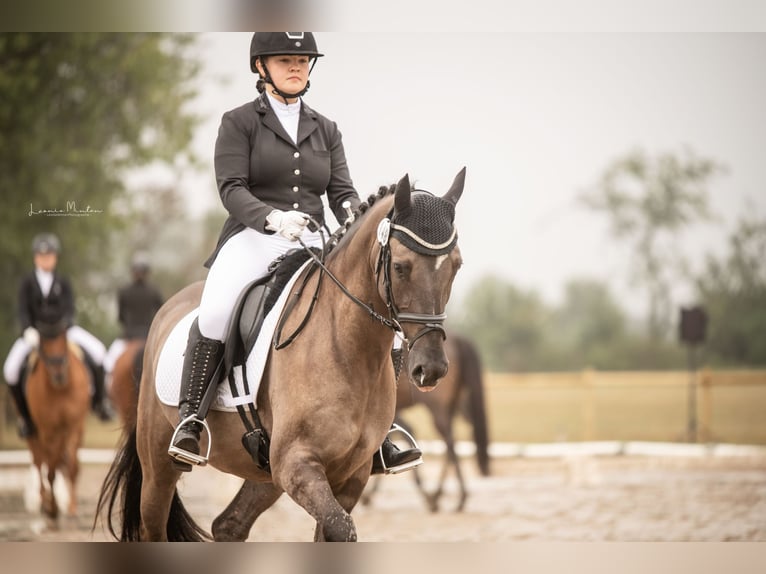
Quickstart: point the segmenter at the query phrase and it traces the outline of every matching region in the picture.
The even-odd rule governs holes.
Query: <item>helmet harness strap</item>
[[[287,99],[299,98],[307,92],[310,87],[310,81],[307,81],[306,85],[303,90],[292,94],[283,91],[276,86],[272,78],[264,60],[263,57],[259,57],[260,61],[265,73],[264,81],[272,86],[272,92],[280,96],[287,101]],[[316,56],[312,60],[311,66],[309,72],[309,77],[317,61]]]

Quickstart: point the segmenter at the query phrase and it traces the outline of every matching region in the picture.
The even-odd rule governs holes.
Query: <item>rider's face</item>
[[[308,81],[309,73],[309,64],[310,60],[308,56],[300,55],[277,55],[264,58],[272,80],[276,88],[286,93],[297,93],[302,91],[305,87]],[[262,65],[259,59],[258,63],[259,69],[262,70]],[[297,99],[290,98],[289,102],[297,101]]]
[[[35,253],[34,260],[35,266],[43,271],[52,272],[56,268],[57,262],[57,254],[54,252],[50,252],[46,253]]]

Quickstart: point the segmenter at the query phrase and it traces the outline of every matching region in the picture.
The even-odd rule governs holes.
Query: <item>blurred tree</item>
[[[176,186],[154,185],[131,190],[118,204],[123,219],[131,224],[115,231],[110,236],[109,257],[100,268],[98,293],[99,309],[108,311],[108,315],[101,322],[108,323],[109,330],[104,332],[105,339],[112,340],[118,333],[116,297],[118,288],[130,281],[130,263],[134,254],[139,251],[147,252],[151,266],[151,278],[166,299],[188,284],[204,278],[206,273],[203,263],[213,250],[226,215],[224,209],[213,209],[196,219],[190,217]]]
[[[602,370],[684,369],[685,355],[682,348],[673,341],[652,339],[636,330],[603,283],[585,279],[572,280],[566,287],[565,299],[559,307],[547,306],[535,292],[525,292],[495,276],[487,276],[477,281],[461,301],[450,301],[448,331],[460,332],[471,339],[477,346],[488,369],[497,372],[551,371],[574,370],[590,367]]]
[[[194,43],[193,35],[136,33],[126,34],[43,34],[11,33],[0,35],[0,162],[3,211],[0,232],[0,272],[7,280],[0,284],[0,324],[3,328],[3,345],[6,349],[17,328],[14,320],[17,279],[31,268],[31,238],[42,230],[59,234],[63,244],[61,269],[72,277],[78,297],[78,315],[84,324],[97,320],[101,307],[96,299],[106,284],[105,269],[111,269],[109,235],[129,225],[130,217],[123,211],[114,207],[125,194],[124,176],[128,170],[151,163],[180,170],[196,163],[190,146],[197,119],[186,106],[195,95],[191,80],[196,77],[200,64],[190,56]]]
[[[743,217],[729,239],[729,252],[722,258],[708,256],[706,267],[697,280],[697,290],[699,299],[709,316],[708,340],[706,346],[710,361],[727,365],[746,366],[766,366],[766,220],[751,213]]]
[[[589,208],[606,213],[610,220],[612,233],[615,238],[625,241],[631,248],[634,261],[631,272],[631,279],[646,288],[648,295],[648,335],[659,340],[667,338],[675,314],[671,294],[672,281],[683,278],[686,262],[678,246],[677,236],[687,226],[710,217],[706,186],[710,178],[724,168],[712,160],[699,157],[687,148],[682,154],[664,153],[652,158],[639,149],[614,161],[605,171],[596,185],[580,197],[581,201]]]
[[[612,348],[626,337],[626,322],[624,313],[618,306],[605,284],[592,280],[580,279],[568,282],[565,288],[565,297],[562,305],[552,313],[552,318],[549,329],[550,333],[549,339],[565,349],[569,358],[568,368],[581,368],[590,367],[600,369],[609,368],[612,364]]]
[[[474,341],[489,369],[499,371],[527,371],[539,368],[539,356],[543,348],[543,331],[546,321],[547,309],[536,294],[525,292],[493,276],[487,276],[477,282],[467,295],[458,316],[451,322],[456,330],[460,331]]]

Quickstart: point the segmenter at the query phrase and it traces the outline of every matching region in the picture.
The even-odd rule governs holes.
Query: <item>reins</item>
[[[275,349],[281,349],[289,345],[306,325],[317,301],[322,278],[326,274],[338,287],[344,295],[369,314],[369,316],[394,332],[410,350],[417,340],[433,331],[439,331],[444,339],[446,334],[443,324],[446,319],[446,314],[403,313],[399,311],[394,298],[390,276],[391,258],[390,242],[379,240],[381,247],[376,268],[376,275],[379,282],[382,269],[386,301],[389,317],[384,316],[352,293],[348,289],[325,265],[324,258],[328,252],[323,229],[312,219],[320,234],[322,242],[321,258],[298,237],[298,242],[309,255],[320,270],[320,274],[314,294],[306,314],[297,328],[285,341],[279,342],[284,322],[289,315],[312,274],[313,270],[308,273],[295,297],[285,310],[278,327],[274,340]],[[401,326],[402,323],[414,323],[425,326],[410,340],[406,337]],[[339,239],[347,230],[347,226],[341,226],[333,235],[329,245],[335,245]]]

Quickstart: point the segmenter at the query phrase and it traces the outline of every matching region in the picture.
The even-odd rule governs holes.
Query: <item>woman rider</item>
[[[296,246],[299,236],[307,246],[322,247],[320,232],[309,225],[310,218],[322,225],[324,220],[321,196],[326,193],[330,209],[339,223],[346,219],[345,201],[355,210],[361,202],[349,174],[340,132],[335,123],[306,105],[301,98],[310,87],[309,76],[319,54],[312,32],[257,32],[252,37],[250,49],[250,70],[260,76],[256,86],[260,97],[223,114],[215,147],[214,165],[220,197],[229,214],[214,252],[205,264],[209,269],[200,304],[198,317],[191,326],[184,361],[179,401],[180,422],[168,451],[178,470],[190,471],[192,461],[205,462],[199,455],[201,424],[194,419],[204,419],[206,412],[200,412],[201,401],[223,356],[223,341],[233,307],[242,289],[252,281],[266,275],[271,262]],[[399,472],[420,461],[419,449],[400,450],[387,438],[373,460],[373,472]]]

